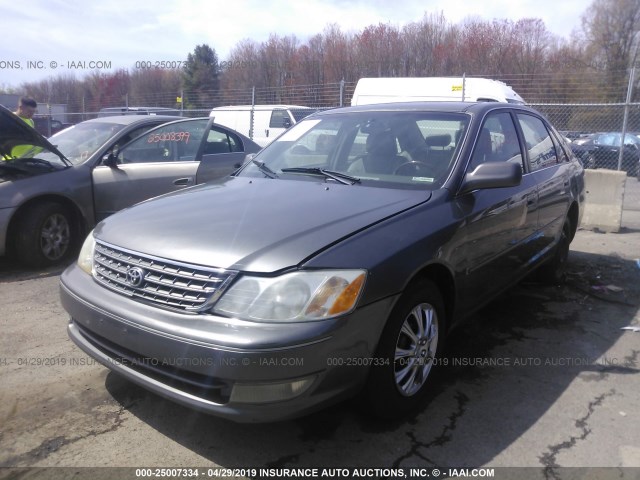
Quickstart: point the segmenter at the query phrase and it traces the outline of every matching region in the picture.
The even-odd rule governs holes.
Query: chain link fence
[[[625,171],[627,175],[624,204],[624,209],[640,211],[640,103],[621,103],[619,104],[530,104],[546,116],[555,127],[571,141],[572,150],[583,163],[586,168],[600,168]]]

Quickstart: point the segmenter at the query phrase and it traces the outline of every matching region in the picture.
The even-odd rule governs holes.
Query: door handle
[[[180,178],[173,181],[173,184],[177,186],[187,186],[191,184],[192,182],[192,178],[188,177],[184,178]]]

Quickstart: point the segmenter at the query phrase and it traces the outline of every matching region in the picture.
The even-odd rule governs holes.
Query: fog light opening
[[[314,376],[282,383],[254,384],[245,384],[237,383],[234,385],[230,400],[231,402],[256,404],[282,401],[291,399],[301,395],[307,391],[312,384],[316,377]]]

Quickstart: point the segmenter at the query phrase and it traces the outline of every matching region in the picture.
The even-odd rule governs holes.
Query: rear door
[[[228,175],[239,168],[245,160],[246,153],[244,144],[239,136],[234,132],[219,125],[210,124],[209,128],[200,153],[200,161],[196,176],[196,183],[203,183],[216,178],[220,178]]]
[[[538,187],[538,227],[534,244],[536,248],[533,260],[550,248],[561,231],[569,206],[570,197],[567,193],[570,188],[571,170],[568,158],[560,146],[557,139],[553,138],[550,130],[542,119],[530,114],[517,112],[518,125],[521,129],[527,150],[527,156],[530,173]]]
[[[97,219],[100,220],[117,211],[146,199],[187,187],[195,184],[199,165],[198,153],[211,123],[208,119],[192,119],[164,125],[149,131],[120,150],[116,166],[98,166],[93,170],[94,198]]]
[[[270,124],[271,126],[271,121],[272,109],[256,109],[249,113],[254,116],[249,120],[253,122],[250,129],[251,135],[248,136],[258,144],[263,147],[267,145],[276,137],[272,135]]]

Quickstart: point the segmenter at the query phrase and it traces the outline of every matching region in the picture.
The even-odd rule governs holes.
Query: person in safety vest
[[[27,97],[20,97],[17,109],[14,113],[20,117],[26,123],[33,128],[36,128],[33,120],[33,115],[35,114],[37,107],[37,103],[34,99]]]
[[[33,118],[37,108],[37,103],[33,98],[27,97],[21,97],[19,100],[17,109],[14,113],[24,121],[28,125],[32,128],[35,128],[35,124]],[[33,148],[33,145],[16,145],[11,151],[11,157],[16,158],[20,157]]]

